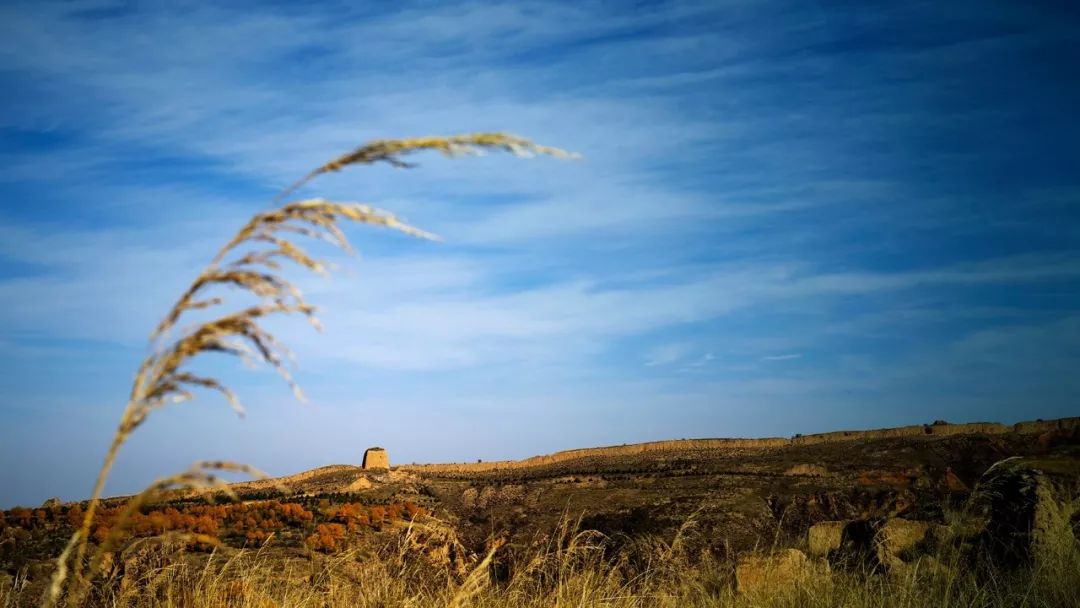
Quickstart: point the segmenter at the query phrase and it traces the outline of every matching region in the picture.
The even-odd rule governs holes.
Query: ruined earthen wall
[[[963,435],[970,434],[1005,434],[1014,432],[1015,427],[997,423],[968,423],[965,424],[932,425],[928,427],[930,435],[941,436]]]
[[[743,439],[700,439],[660,441],[618,446],[576,449],[514,461],[494,461],[490,462],[408,465],[398,468],[418,471],[468,473],[501,470],[509,470],[556,464],[582,458],[631,456],[646,453],[669,451],[780,448],[789,446],[812,445],[837,442],[912,437],[1018,433],[1025,434],[1080,430],[1080,417],[1053,420],[1022,422],[1011,426],[1002,424],[981,422],[956,424],[918,425],[884,429],[856,431],[840,431],[785,438]]]
[[[925,427],[921,424],[903,427],[858,431],[839,431],[799,436],[790,440],[790,445],[812,445],[842,441],[867,440],[906,437],[926,435]]]
[[[498,470],[508,470],[555,464],[590,457],[607,457],[630,456],[651,452],[678,450],[731,449],[749,448],[782,447],[789,445],[790,440],[783,438],[769,438],[765,439],[705,439],[660,441],[620,446],[576,449],[559,452],[550,455],[536,456],[517,461],[496,461],[476,463],[428,464],[400,466],[401,469],[437,472],[476,472]]]
[[[1039,434],[1052,431],[1080,431],[1080,417],[1071,417],[1058,419],[1031,421],[1017,423],[1014,427],[1016,432],[1026,434]]]

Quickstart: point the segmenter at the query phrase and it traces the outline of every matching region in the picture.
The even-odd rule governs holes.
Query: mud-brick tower
[[[389,469],[389,463],[387,451],[380,447],[371,447],[366,450],[363,457],[362,468],[366,470],[377,469]]]

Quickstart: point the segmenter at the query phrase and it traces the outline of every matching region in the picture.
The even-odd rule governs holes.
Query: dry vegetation
[[[404,525],[387,540],[307,558],[289,558],[261,548],[234,551],[218,548],[193,560],[189,549],[156,545],[153,551],[136,552],[123,581],[105,579],[89,598],[94,605],[165,608],[183,606],[213,608],[324,607],[328,608],[404,606],[425,607],[447,606],[510,607],[594,606],[614,608],[652,606],[773,606],[926,608],[931,606],[1074,607],[1080,585],[1080,561],[1056,561],[1031,569],[1003,572],[979,563],[967,563],[959,554],[944,548],[887,575],[865,571],[838,571],[805,579],[793,586],[782,580],[764,592],[736,593],[732,586],[734,564],[700,550],[691,520],[672,541],[644,537],[612,553],[609,538],[565,523],[551,537],[538,539],[529,550],[506,556],[496,551],[463,575],[420,558],[410,540],[417,532]],[[14,592],[0,588],[0,607],[16,606]]]
[[[352,251],[338,223],[345,220],[382,226],[429,239],[432,235],[403,223],[391,214],[365,204],[311,199],[287,203],[275,210],[257,214],[218,253],[166,315],[151,336],[156,346],[139,367],[126,407],[95,484],[83,521],[58,559],[58,567],[44,605],[53,605],[62,599],[71,605],[81,604],[92,578],[109,552],[115,548],[119,539],[109,538],[100,543],[87,564],[91,530],[105,483],[120,448],[153,411],[167,404],[191,400],[193,387],[220,391],[239,413],[244,412],[233,392],[215,378],[200,376],[188,371],[192,359],[205,353],[223,353],[236,356],[249,363],[260,362],[275,368],[291,386],[298,399],[303,398],[284,364],[290,354],[259,324],[270,315],[302,314],[318,329],[314,307],[306,302],[298,289],[281,275],[282,262],[289,262],[316,273],[325,273],[326,265],[311,256],[292,239],[299,236],[325,240]],[[401,157],[417,151],[436,150],[450,156],[480,153],[494,148],[520,155],[544,154],[571,158],[569,153],[502,133],[481,133],[456,136],[377,141],[364,145],[317,168],[274,198],[279,201],[319,175],[352,165],[385,162],[398,167],[410,167]],[[131,500],[118,519],[122,521],[170,488],[217,488],[229,493],[228,487],[213,472],[219,470],[236,471],[263,476],[250,466],[226,462],[202,462],[183,473],[161,479]],[[170,341],[170,335],[186,312],[227,310]],[[227,309],[223,298],[212,293],[218,287],[236,287],[257,299],[257,304],[237,309]]]

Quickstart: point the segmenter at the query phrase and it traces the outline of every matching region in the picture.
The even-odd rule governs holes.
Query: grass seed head
[[[327,241],[350,253],[352,248],[340,225],[342,220],[378,226],[435,241],[438,237],[406,223],[390,213],[362,203],[337,202],[316,198],[290,202],[253,216],[217,254],[170,309],[151,334],[152,352],[139,366],[128,403],[99,474],[80,529],[75,532],[61,555],[43,606],[54,606],[64,594],[70,564],[75,582],[65,601],[76,606],[85,597],[87,576],[83,569],[90,529],[107,478],[121,445],[157,408],[193,399],[195,387],[219,392],[239,415],[244,411],[236,395],[219,380],[187,371],[186,365],[203,353],[222,353],[236,356],[247,365],[262,363],[276,369],[302,402],[304,397],[284,363],[292,356],[260,323],[268,316],[302,315],[318,330],[315,308],[307,303],[298,289],[280,275],[284,261],[318,274],[324,274],[328,264],[311,256],[291,239],[299,236]],[[399,157],[416,152],[433,149],[449,156],[476,154],[490,149],[506,151],[522,157],[543,154],[564,158],[575,156],[562,150],[541,146],[519,137],[500,133],[479,133],[446,137],[428,137],[370,142],[317,168],[273,199],[275,204],[318,175],[340,170],[349,165],[384,162],[401,167],[411,166]],[[160,480],[129,501],[126,519],[141,505],[168,490],[178,488],[216,488],[230,495],[228,485],[210,472],[220,470],[254,473],[254,469],[236,463],[204,462],[186,472]],[[190,311],[214,311],[227,305],[224,297],[207,293],[216,287],[238,290],[256,298],[260,303],[214,317],[172,337],[176,325]],[[99,547],[90,564],[91,577],[108,542]]]

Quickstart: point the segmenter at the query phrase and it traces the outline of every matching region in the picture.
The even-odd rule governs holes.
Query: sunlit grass
[[[667,542],[654,538],[641,538],[613,552],[607,538],[566,521],[549,539],[510,553],[491,551],[465,575],[420,558],[404,525],[379,546],[363,545],[328,556],[301,558],[268,549],[226,550],[209,555],[176,553],[145,560],[144,564],[129,565],[131,581],[108,580],[99,584],[87,599],[94,606],[233,608],[365,608],[409,605],[417,608],[453,606],[531,608],[564,606],[624,608],[652,606],[667,607],[848,607],[852,608],[1019,607],[1074,608],[1080,588],[1080,564],[1052,562],[1015,570],[997,570],[972,567],[949,550],[910,563],[904,568],[889,574],[841,571],[818,575],[795,586],[782,585],[753,595],[740,594],[732,587],[733,564],[702,550],[692,532]],[[15,607],[15,595],[9,590],[0,590],[0,608]],[[508,574],[492,565],[505,558],[513,562]]]

